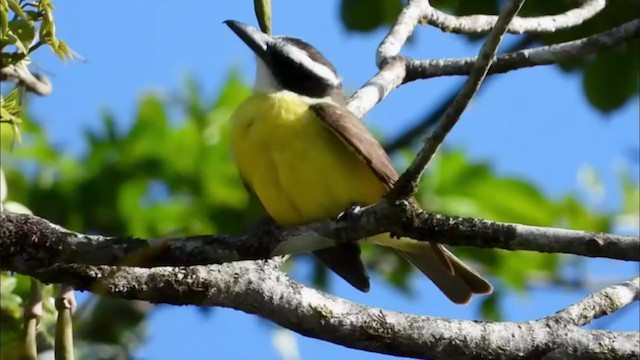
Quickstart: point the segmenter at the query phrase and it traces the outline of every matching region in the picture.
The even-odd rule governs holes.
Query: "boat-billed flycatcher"
[[[340,79],[334,67],[314,47],[296,38],[267,35],[255,28],[235,21],[226,21],[227,26],[256,54],[257,70],[254,94],[241,104],[232,117],[232,152],[241,176],[275,221],[282,226],[294,226],[334,217],[353,205],[370,205],[380,200],[397,179],[398,175],[386,153],[360,120],[346,108]],[[387,233],[362,240],[394,248],[434,282],[437,287],[453,302],[462,304],[469,302],[473,294],[490,293],[493,287],[474,270],[467,266],[441,245],[407,239],[391,239]],[[360,246],[354,242],[313,252],[322,262],[360,291],[369,291],[369,278],[360,257]]]

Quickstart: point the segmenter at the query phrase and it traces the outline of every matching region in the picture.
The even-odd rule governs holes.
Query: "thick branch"
[[[599,13],[606,6],[606,0],[585,0],[581,6],[558,15],[525,18],[521,17],[515,17],[508,27],[507,32],[516,34],[527,33],[548,33],[577,26]],[[425,11],[421,20],[446,32],[460,33],[465,34],[476,34],[489,32],[494,26],[498,20],[498,16],[482,15],[458,16],[449,15],[430,6],[425,0]]]
[[[509,24],[521,8],[525,0],[511,0],[502,12],[482,47],[474,64],[467,80],[457,96],[437,122],[433,132],[425,141],[424,145],[407,169],[400,177],[389,195],[394,199],[406,198],[412,195],[416,191],[418,182],[428,163],[450,131],[455,125],[484,80],[497,52],[498,47],[504,35]]]
[[[32,215],[0,212],[0,269],[26,273],[31,268],[45,268],[58,264],[115,265],[133,265],[143,267],[218,264],[232,261],[262,259],[285,254],[307,252],[331,246],[342,241],[352,241],[387,232],[421,241],[431,241],[449,244],[513,250],[529,250],[550,253],[567,253],[587,256],[640,261],[640,238],[605,234],[493,222],[477,219],[452,217],[424,212],[407,206],[391,206],[383,202],[347,219],[329,220],[289,229],[264,228],[247,234],[236,236],[219,235],[153,240],[78,234],[67,230]]]
[[[569,324],[538,321],[519,323],[496,323],[476,321],[463,321],[432,317],[411,315],[359,305],[304,286],[292,280],[278,270],[276,263],[260,262],[241,262],[203,267],[142,269],[138,268],[91,267],[76,265],[33,270],[29,275],[48,282],[62,282],[71,284],[77,289],[84,289],[115,297],[181,305],[188,304],[229,307],[260,316],[301,334],[357,349],[401,356],[428,359],[489,358],[540,358],[549,355],[564,359],[573,358],[608,359],[634,358],[640,355],[638,333],[584,330]]]

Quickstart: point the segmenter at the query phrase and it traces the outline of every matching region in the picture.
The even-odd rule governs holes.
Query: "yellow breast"
[[[310,110],[308,104],[300,97],[288,91],[275,94],[257,94],[250,97],[237,109],[232,118],[232,151],[240,173],[251,189],[255,192],[270,215],[281,225],[292,226],[333,217],[353,204],[366,205],[377,202],[385,192],[385,187],[375,176],[370,168]]]

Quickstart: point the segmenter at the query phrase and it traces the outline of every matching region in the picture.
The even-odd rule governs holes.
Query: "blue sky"
[[[88,60],[84,63],[74,62],[63,65],[47,50],[37,51],[35,64],[50,73],[54,86],[52,96],[32,100],[33,110],[59,147],[74,153],[82,151],[84,144],[79,140],[84,128],[97,126],[100,110],[109,108],[125,127],[142,92],[150,90],[167,92],[179,90],[187,74],[195,75],[207,94],[213,96],[231,67],[238,68],[249,82],[253,77],[253,55],[221,22],[232,19],[255,24],[252,1],[214,2],[162,1],[56,2],[57,35]],[[625,162],[638,178],[638,165],[630,164],[624,156],[638,146],[639,123],[638,98],[608,116],[595,112],[583,97],[579,75],[563,73],[553,67],[539,67],[498,76],[473,102],[445,144],[464,148],[472,158],[491,162],[499,173],[529,180],[553,198],[568,193],[586,195],[577,182],[578,171],[586,165],[593,166],[603,179],[606,192],[601,200],[588,199],[596,209],[614,209],[620,202],[617,171]],[[272,325],[253,316],[229,309],[215,309],[208,318],[192,307],[163,307],[159,308],[149,322],[149,340],[136,354],[142,359],[279,359],[270,342]],[[275,1],[273,5],[273,32],[303,38],[317,47],[335,64],[347,88],[356,89],[375,73],[374,54],[384,30],[363,34],[347,33],[339,20],[339,2]],[[367,125],[391,138],[416,121],[464,79],[457,77],[415,82],[398,89],[366,116]],[[417,295],[408,299],[374,277],[371,293],[361,294],[334,278],[332,293],[362,303],[397,311],[474,320],[477,313],[476,305],[461,307],[449,303],[429,283],[416,277]],[[548,287],[525,294],[507,295],[503,307],[507,320],[529,320],[546,315],[581,298],[585,293]],[[420,28],[414,42],[405,49],[404,54],[424,58],[470,56],[477,52],[478,46],[432,28]],[[348,359],[357,354],[360,359],[385,359],[383,355],[365,354],[317,340],[296,336],[303,359]],[[638,264],[601,260],[589,260],[588,267],[595,281],[624,280],[638,273]],[[621,330],[638,330],[639,309],[637,302],[620,318],[595,324]],[[295,276],[302,277],[306,269],[303,265]],[[192,349],[186,356],[183,348]]]

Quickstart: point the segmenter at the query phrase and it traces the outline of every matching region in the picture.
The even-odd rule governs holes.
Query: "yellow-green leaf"
[[[13,11],[20,17],[21,17],[26,20],[30,20],[29,19],[23,11],[19,4],[16,0],[8,0],[8,7]]]
[[[12,35],[16,38],[11,39],[18,48],[22,52],[26,54],[29,48],[35,37],[35,31],[34,24],[30,21],[23,19],[15,19],[17,20],[10,21],[8,26],[9,30],[8,35]]]
[[[1,23],[0,24],[1,29],[1,33],[0,35],[2,39],[2,43],[6,42],[5,41],[5,37],[7,36],[8,32],[8,22],[9,22],[8,18],[8,14],[3,5],[1,13],[0,14],[1,18],[0,19]]]
[[[271,34],[272,30],[271,23],[271,0],[254,0],[254,8],[255,12],[260,28],[263,32],[267,34]]]

